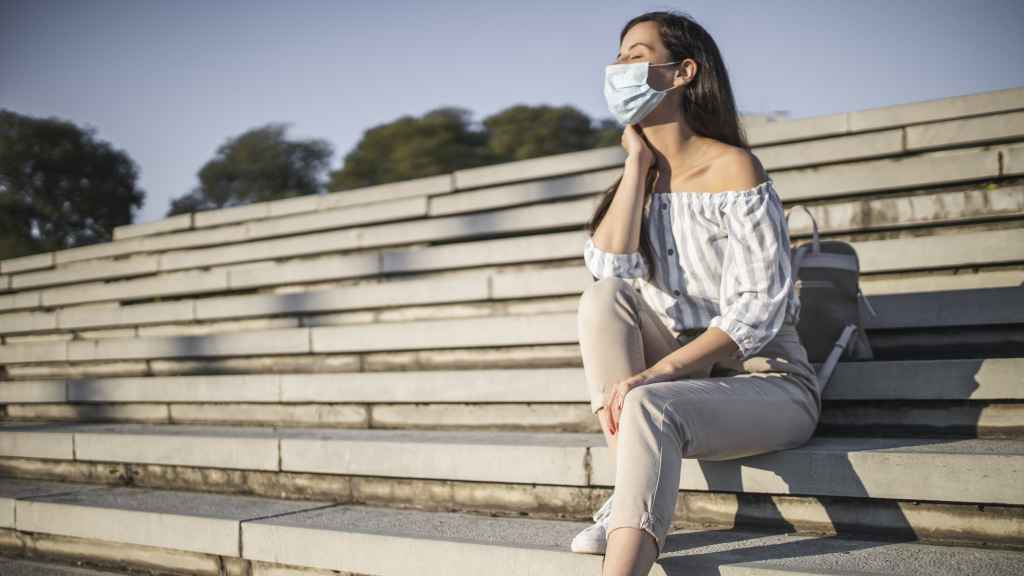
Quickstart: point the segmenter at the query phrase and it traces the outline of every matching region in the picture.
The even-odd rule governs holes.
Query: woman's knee
[[[632,286],[624,279],[616,277],[610,277],[601,279],[588,286],[582,293],[578,308],[578,313],[582,322],[589,322],[609,315],[625,295],[634,290]]]
[[[627,419],[626,415],[630,414],[629,421],[638,423],[649,424],[659,421],[663,415],[659,413],[664,409],[663,398],[651,384],[634,387],[626,393],[622,401],[622,410],[619,421],[625,422]]]

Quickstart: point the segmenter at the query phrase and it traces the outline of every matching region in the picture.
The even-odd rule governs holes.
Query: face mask
[[[604,93],[609,110],[622,126],[639,122],[659,105],[671,88],[660,91],[653,88],[647,83],[649,67],[677,64],[680,62],[672,62],[660,64],[651,64],[647,62],[613,64],[606,66],[604,89]]]

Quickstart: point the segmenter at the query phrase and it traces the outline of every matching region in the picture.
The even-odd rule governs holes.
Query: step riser
[[[272,404],[41,404],[6,405],[5,421],[106,422],[180,424],[222,424],[244,426],[332,427],[358,429],[485,430],[569,432],[601,432],[599,425],[585,401],[571,404],[541,404],[537,403],[513,405],[478,404],[473,405],[455,404],[415,405],[391,404],[328,404],[324,403]]]
[[[60,330],[64,332],[169,325],[175,322],[203,322],[260,317],[273,314],[316,314],[320,312],[351,311],[374,315],[371,309],[380,308],[382,319],[417,305],[436,304],[435,308],[467,301],[504,301],[520,298],[576,296],[594,280],[576,259],[568,262],[550,262],[544,267],[526,265],[500,270],[464,270],[420,275],[416,278],[397,281],[373,281],[354,284],[335,282],[307,284],[292,283],[289,290],[308,290],[288,294],[210,295],[195,299],[186,298],[170,301],[153,301],[169,284],[154,285],[139,293],[145,296],[139,303],[128,299],[41,311],[0,311],[0,329],[13,343],[18,341],[18,334]],[[938,293],[943,300],[943,320],[956,320],[961,324],[991,323],[1004,324],[1018,316],[1012,295],[998,306],[986,306],[986,310],[946,304],[952,295],[968,295],[974,289],[1015,288],[1024,278],[1024,271],[1019,267],[991,268],[987,271],[941,275],[935,273],[863,276],[860,285],[880,314],[878,318],[866,317],[868,327],[888,327],[888,323],[917,325],[934,323],[935,315],[930,302]],[[885,305],[889,294],[908,296],[894,299],[894,306]],[[110,290],[97,292],[104,297],[112,296]],[[970,311],[965,315],[956,316],[956,310]]]
[[[566,404],[532,403],[506,404],[381,404],[303,403],[287,404],[265,403],[179,403],[9,404],[0,406],[3,420],[25,422],[98,422],[176,424],[206,424],[247,426],[334,427],[352,429],[489,430],[551,432],[602,432],[586,401]],[[816,435],[951,436],[997,439],[1024,439],[1024,404],[970,402],[965,405],[944,406],[938,402],[923,401],[894,407],[881,400],[877,405],[852,406],[825,401]]]
[[[935,502],[899,501],[835,498],[822,499],[781,495],[775,496],[756,494],[706,493],[683,491],[680,496],[673,518],[673,526],[684,528],[718,527],[724,529],[736,526],[750,528],[775,530],[789,528],[802,533],[815,533],[827,536],[845,536],[903,540],[918,540],[936,543],[968,543],[1017,548],[1024,546],[1024,508],[1009,506],[987,506],[949,505]]]
[[[952,329],[883,331],[872,331],[869,336],[876,360],[889,360],[975,358],[1024,356],[1024,330],[1019,326],[964,327]]]
[[[92,268],[121,270],[97,272],[81,265],[61,265],[55,270],[14,274],[11,278],[12,287],[48,286],[83,278],[118,278],[154,270],[174,270],[197,268],[203,264],[246,261],[254,258],[253,254],[288,256],[317,253],[308,246],[329,244],[338,249],[386,246],[397,229],[424,240],[442,240],[459,234],[460,229],[519,230],[522,224],[510,225],[517,218],[528,221],[547,218],[549,227],[568,224],[583,211],[579,208],[563,207],[564,214],[549,206],[538,216],[530,213],[531,206],[509,208],[497,214],[486,214],[486,221],[474,214],[447,217],[427,210],[427,199],[410,199],[397,202],[398,211],[391,210],[391,216],[422,217],[410,222],[369,224],[357,235],[347,226],[354,222],[343,212],[366,214],[367,207],[312,215],[322,221],[286,230],[282,228],[283,221],[256,221],[234,225],[235,235],[224,237],[225,230],[207,233],[211,244],[221,243],[221,247],[199,247],[166,251],[176,240],[186,239],[187,235],[171,236],[164,245],[138,246],[127,251],[114,244],[92,247],[93,251],[103,252]],[[999,152],[975,148],[949,154],[926,154],[920,157],[876,160],[848,165],[833,165],[810,171],[779,172],[774,175],[785,200],[790,201],[898,188],[940,186],[950,181],[982,179],[1010,175],[1016,170],[1000,171]],[[570,197],[604,187],[613,176],[609,174],[585,187],[562,187],[557,196]],[[315,235],[303,244],[296,243],[293,234],[307,231]],[[134,258],[113,259],[112,252],[135,252]],[[224,252],[214,260],[207,254],[212,251]],[[333,214],[344,216],[333,221],[323,221]],[[264,238],[247,240],[247,229],[255,236]],[[951,164],[959,168],[954,175],[947,170]],[[495,196],[496,191],[480,191],[485,196]],[[515,193],[506,193],[513,203],[517,200]],[[874,186],[864,186],[871,174]],[[952,208],[944,204],[946,218]],[[581,203],[588,204],[594,202],[588,197]],[[493,204],[482,208],[502,208]]]
[[[858,436],[870,436],[874,435],[890,437],[913,436],[952,436],[997,439],[1024,439],[1024,403],[957,401],[950,402],[932,401],[911,402],[879,401],[874,404],[866,402],[846,403],[824,400],[816,435],[848,434]]]
[[[398,371],[417,370],[509,368],[547,368],[582,367],[578,343],[565,345],[527,346],[511,348],[487,347],[472,349],[461,349],[352,354],[285,355],[213,358],[191,360],[175,359],[82,363],[72,365],[44,364],[9,365],[4,368],[11,379],[40,379],[131,376],[167,376],[197,374],[264,374],[270,372],[301,372],[312,373],[364,371]]]
[[[585,487],[614,486],[616,462],[600,434],[587,435],[504,433],[500,442],[472,442],[466,432],[321,429],[311,431],[299,429],[166,427],[161,429],[90,426],[21,426],[0,434],[0,454],[9,458],[41,459],[90,464],[99,462],[292,473],[375,476],[443,481],[539,484]],[[1015,480],[1024,466],[1024,456],[1013,443],[972,439],[906,438],[899,440],[815,436],[805,443],[782,446],[777,450],[741,458],[681,458],[679,489],[919,500],[1024,506],[1024,486]],[[516,468],[504,465],[510,461],[518,462]]]
[[[329,327],[344,328],[361,333],[368,330],[387,331],[388,322],[400,321],[396,326],[412,327],[419,322],[406,323],[406,318],[393,317],[384,322],[371,319],[372,313],[364,312],[303,319],[293,318],[267,319],[230,324],[222,327],[175,325],[147,328],[144,334],[137,336],[135,329],[119,329],[62,334],[7,337],[7,347],[0,347],[0,353],[21,346],[29,348],[54,348],[49,352],[31,353],[20,358],[24,363],[7,365],[11,377],[28,366],[57,369],[68,362],[53,361],[72,337],[77,334],[75,344],[86,341],[102,346],[112,338],[126,346],[137,346],[149,342],[175,340],[185,347],[181,354],[199,337],[230,342],[244,336],[247,331],[273,330],[289,336],[305,329],[316,333]],[[1000,326],[967,326],[939,329],[868,330],[876,360],[1013,357],[1024,354],[1024,329],[1019,325]],[[559,325],[568,324],[577,307],[577,297],[549,300],[516,302],[500,305],[493,303],[481,303],[448,310],[460,314],[466,322],[479,322],[488,320],[505,321],[511,318],[535,317],[540,323],[553,314],[561,319]],[[420,321],[458,321],[445,315],[445,311],[427,308],[410,311]],[[70,366],[103,364],[96,361],[81,360],[70,362]],[[289,355],[267,350],[273,359]],[[223,357],[231,358],[230,351],[226,349]],[[161,352],[153,347],[155,356]]]
[[[411,544],[422,546],[414,554],[419,558],[414,569],[376,567],[379,571],[363,572],[312,567],[262,560],[171,549],[95,539],[0,529],[0,552],[6,556],[71,563],[82,563],[99,569],[157,571],[161,574],[192,576],[368,576],[379,574],[439,574],[445,572],[419,572],[429,566],[439,568],[456,566],[453,561],[459,559],[457,566],[468,574],[484,573],[467,565],[467,547],[477,548],[476,562],[494,572],[494,553],[503,549],[487,546],[447,542],[429,543],[424,541],[395,539],[395,552],[383,550],[379,538],[357,534],[323,535],[311,542],[307,535],[296,548],[306,552],[313,546],[323,549],[373,550],[361,559],[364,570],[375,570],[374,557],[409,557]],[[529,573],[547,576],[583,576],[599,573],[602,556],[569,554],[565,551],[511,551],[521,558],[517,563],[520,568],[543,566],[546,571]],[[353,568],[350,557],[340,559],[332,557],[331,565]],[[651,575],[667,576],[659,564],[654,564]],[[252,534],[260,529],[254,524],[246,524]],[[785,573],[763,572],[767,576],[781,576]],[[517,570],[502,559],[506,564],[497,566]],[[266,555],[276,554],[276,550],[263,550]],[[742,574],[762,574],[761,570]]]
[[[941,153],[901,159],[886,159],[851,165],[830,166],[808,173],[804,171],[782,172],[774,176],[787,202],[830,195],[870,192],[875,189],[880,189],[947,184],[951,180],[976,180],[1000,177],[999,156],[997,151],[974,148],[961,151],[952,157]],[[358,232],[341,226],[334,232],[314,232],[308,244],[322,244],[329,242],[340,250],[380,245],[395,237],[394,229],[400,229],[426,240],[434,240],[458,237],[460,229],[522,229],[525,224],[540,219],[539,227],[552,227],[576,222],[586,210],[574,207],[564,210],[566,216],[554,216],[552,206],[544,206],[542,210],[528,206],[485,215],[485,220],[472,216],[440,216],[408,223],[370,226]],[[224,238],[224,247],[151,253],[134,257],[141,262],[126,267],[126,273],[153,268],[168,269],[199,266],[210,263],[208,252],[224,253],[213,260],[244,261],[247,255],[266,253],[288,255],[302,251],[294,246],[294,236],[275,240],[253,240],[243,244],[230,244],[231,240],[243,240],[245,225],[235,225],[239,232],[235,238]],[[59,269],[51,271],[21,273],[11,277],[14,287],[71,280],[75,275]],[[248,227],[267,227],[262,236],[286,231],[274,229],[278,223],[254,221]],[[105,259],[97,261],[111,267],[118,265],[125,267],[125,261]],[[873,172],[875,186],[865,186],[864,172]],[[93,249],[103,251],[119,251],[112,245]],[[947,171],[951,164],[959,167],[955,174]],[[220,231],[211,233],[214,240],[225,233]],[[586,192],[594,192],[604,186],[594,186]],[[454,221],[448,226],[443,225],[446,218]],[[577,203],[592,204],[591,198]],[[365,209],[348,211],[365,213]],[[611,177],[602,180],[607,184]]]
[[[294,372],[337,371],[339,361],[351,367],[366,366],[368,370],[412,370],[472,368],[532,368],[582,366],[579,342],[574,342],[575,337],[552,335],[547,343],[523,340],[519,343],[482,343],[478,346],[413,344],[398,346],[392,351],[376,352],[341,349],[327,353],[320,351],[287,354],[283,351],[261,351],[247,357],[204,349],[204,358],[183,353],[183,349],[199,349],[202,344],[185,340],[169,345],[177,350],[163,357],[141,354],[136,358],[66,361],[29,355],[20,357],[20,362],[7,364],[5,370],[9,379],[75,378],[88,376],[103,377],[138,375],[171,375],[233,373],[265,373],[270,370]],[[957,337],[935,337],[925,334],[908,338],[876,333],[870,335],[874,361],[988,359],[1024,356],[1024,339],[1019,328],[1013,328],[999,334],[963,328]],[[93,340],[114,351],[118,344],[141,346],[134,338],[124,338],[125,342],[113,342],[114,338]],[[66,342],[55,342],[53,346],[64,346]],[[378,334],[367,337],[382,338]],[[558,357],[562,362],[551,362]]]
[[[325,572],[321,570],[226,556],[111,541],[5,529],[0,529],[0,553],[7,557],[24,558],[36,561],[45,560],[76,565],[80,563],[95,569],[126,570],[155,571],[161,574],[172,574],[184,576],[337,576],[337,572]]]
[[[290,372],[278,370],[252,374],[222,370],[217,373],[184,375],[88,376],[62,379],[20,379],[0,382],[0,404],[111,404],[130,403],[183,404],[250,403],[254,404],[331,403],[368,404],[517,404],[575,402],[587,401],[584,370],[577,368],[539,368],[435,370],[359,371],[359,362],[352,362],[354,370],[344,371],[346,357],[334,358],[336,371],[313,370]],[[847,401],[850,408],[859,406],[851,402],[868,401],[867,407],[882,401],[889,409],[906,400],[911,408],[923,401],[1024,401],[1019,374],[1024,373],[1024,357],[905,361],[839,362],[824,393],[824,400]],[[554,358],[557,354],[575,352],[577,347],[565,347],[504,349],[522,363]]]
[[[590,522],[590,516],[610,493],[610,489],[556,486],[438,481],[358,476],[227,471],[211,474],[209,470],[199,468],[80,463],[75,469],[46,469],[37,461],[0,459],[0,473],[6,476],[32,477],[74,482],[104,481],[118,486],[118,478],[132,477],[132,486],[308,500],[332,501],[337,503],[410,507],[431,511],[455,511],[505,516]],[[923,541],[939,543],[982,544],[997,547],[1024,547],[1024,507],[832,497],[823,498],[751,493],[709,492],[682,490],[673,513],[672,529],[743,526],[829,535],[872,535],[883,538],[902,539],[914,534]]]
[[[262,430],[240,436],[169,434],[78,432],[7,432],[1,439],[3,456],[93,463],[104,462],[261,471],[376,476],[430,480],[456,480],[496,483],[550,484],[585,487],[614,485],[615,472],[609,449],[603,446],[555,445],[534,446],[451,443],[423,446],[410,442],[354,441],[350,430],[320,430],[316,436],[298,437],[272,435]],[[841,496],[846,495],[989,503],[1021,503],[1024,497],[1018,485],[1009,479],[1021,460],[1020,456],[939,454],[904,454],[894,458],[885,453],[805,452],[782,450],[738,461],[714,462],[683,458],[680,489],[711,489],[777,493],[791,492]],[[942,476],[933,476],[919,486],[889,483],[899,467],[903,474],[938,466],[945,468]],[[964,486],[976,467],[985,467],[990,473]],[[522,463],[513,469],[501,464],[509,460]],[[743,483],[732,478],[742,472],[749,480]],[[778,475],[760,469],[764,465],[778,470]],[[871,475],[870,493],[862,476]],[[816,470],[827,466],[835,469],[829,472]],[[806,473],[812,462],[814,473]]]

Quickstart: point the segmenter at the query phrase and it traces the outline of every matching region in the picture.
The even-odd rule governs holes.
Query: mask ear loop
[[[678,87],[685,86],[685,84],[681,84],[672,86],[663,90],[657,90],[652,87],[650,88],[655,92],[662,93],[666,93],[671,90]],[[683,61],[674,61],[676,62],[671,62],[655,64],[648,63],[648,68],[652,66],[663,66],[677,64],[681,63]]]
[[[671,62],[656,64],[652,64],[648,63],[648,67],[653,66],[661,66],[677,64],[681,63],[683,61],[675,61]],[[679,85],[675,85],[671,87],[661,91],[655,90],[657,92],[667,92],[675,88],[680,87],[684,87],[686,84],[681,84]]]

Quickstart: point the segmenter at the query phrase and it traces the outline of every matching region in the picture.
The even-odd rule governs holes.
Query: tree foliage
[[[39,252],[56,250],[111,240],[114,227],[132,223],[132,210],[141,207],[146,193],[137,187],[138,169],[134,162],[125,152],[112,148],[109,143],[95,139],[94,128],[82,128],[59,118],[36,118],[0,109],[0,258],[9,258]]]
[[[593,147],[595,135],[590,118],[582,112],[570,106],[560,107],[515,105],[482,120],[489,135],[488,146],[501,161],[507,162],[588,149]]]
[[[341,167],[323,178],[334,149],[323,139],[288,140],[288,124],[272,123],[257,127],[225,141],[197,173],[199,184],[190,191],[172,200],[167,216],[318,193],[341,190],[450,173],[457,170],[620,144],[622,128],[608,118],[594,124],[587,115],[572,107],[514,105],[474,123],[467,108],[440,107],[417,117],[407,115],[367,129],[355,147],[343,157]],[[138,168],[126,153],[94,138],[94,132],[55,118],[37,119],[0,109],[0,259],[111,240],[114,227],[132,223],[132,209],[141,207],[145,193],[136,187]]]
[[[445,107],[430,111],[419,118],[407,115],[388,123],[375,126],[366,131],[353,150],[344,156],[342,167],[330,174],[329,190],[336,191],[449,173],[457,170],[619,144],[621,129],[615,129],[614,121],[605,121],[594,127],[586,114],[570,106],[557,107],[516,105],[485,118],[479,125],[473,125],[469,111],[463,108]]]
[[[199,185],[188,193],[172,201],[168,216],[180,213],[191,212],[320,193],[323,189],[322,174],[327,170],[333,151],[331,144],[321,139],[291,141],[286,138],[287,124],[271,123],[248,131],[227,141],[217,149],[215,157],[204,164],[198,172]]]
[[[355,148],[343,157],[343,168],[330,173],[329,189],[333,191],[449,173],[458,169],[485,165],[500,161],[487,150],[487,133],[471,129],[469,121],[470,112],[464,108],[444,107],[428,112],[421,119],[406,115],[391,122],[369,128]]]

